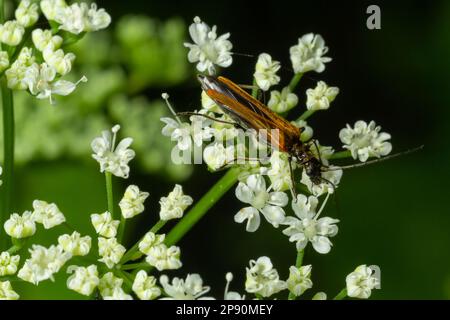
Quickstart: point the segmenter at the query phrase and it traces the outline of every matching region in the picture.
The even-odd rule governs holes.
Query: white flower
[[[169,278],[165,275],[160,276],[160,282],[168,298],[164,299],[177,300],[193,300],[197,299],[202,300],[209,300],[213,298],[207,297],[200,297],[210,291],[210,286],[203,286],[203,281],[199,274],[188,274],[185,280],[175,277],[172,280],[172,284],[169,283]]]
[[[254,260],[250,260],[250,267],[246,269],[246,277],[245,288],[247,292],[257,294],[263,297],[268,297],[285,289],[286,289],[286,282],[280,280],[277,270],[273,268],[270,258],[264,256]]]
[[[260,221],[259,211],[263,214],[267,221],[277,228],[280,223],[284,221],[285,213],[281,207],[284,207],[288,202],[288,198],[286,194],[282,192],[270,192],[270,189],[266,189],[266,183],[262,175],[256,174],[248,176],[245,183],[240,182],[237,187],[235,193],[236,197],[242,202],[250,204],[252,206],[241,209],[234,217],[235,222],[241,223],[247,220],[246,230],[249,232],[253,232],[259,229]]]
[[[325,67],[324,63],[331,61],[331,58],[322,56],[328,52],[328,47],[326,47],[323,38],[319,35],[314,35],[313,33],[309,33],[304,35],[298,39],[298,44],[291,47],[290,50],[290,57],[293,67],[295,73],[302,73],[312,71],[320,72],[324,71]]]
[[[4,224],[4,229],[8,235],[14,238],[25,238],[34,235],[36,228],[35,221],[33,215],[30,211],[25,211],[22,216],[14,212],[10,217]]]
[[[7,52],[5,51],[0,51],[0,72],[2,72],[7,68],[9,67],[9,57]]]
[[[83,76],[82,78],[75,83],[65,80],[60,80],[54,81],[56,77],[56,70],[52,67],[43,62],[41,65],[35,63],[26,69],[24,81],[26,83],[31,94],[36,96],[37,99],[49,99],[50,103],[53,104],[53,95],[67,96],[74,91],[80,82],[86,82],[87,78]]]
[[[103,296],[104,300],[133,300],[132,296],[128,294],[126,294],[122,288],[115,288],[113,291],[111,296]]]
[[[110,25],[111,21],[111,18],[109,14],[103,8],[97,9],[97,8],[96,4],[92,3],[90,8],[89,8],[87,17],[87,21],[85,24],[85,30],[83,31],[90,32],[101,30],[106,28]]]
[[[167,197],[161,197],[160,201],[159,201],[161,209],[160,210],[160,220],[168,220],[172,219],[181,218],[186,208],[192,204],[194,200],[190,196],[184,195],[181,185],[176,184],[174,188]]]
[[[102,297],[104,298],[109,296],[113,296],[114,290],[119,289],[121,288],[123,283],[123,279],[115,276],[112,272],[106,272],[99,281],[98,286],[99,291]]]
[[[26,72],[29,67],[34,63],[35,59],[33,55],[32,48],[24,47],[20,52],[18,58],[12,64],[9,69],[6,70],[5,73],[7,80],[7,84],[8,88],[15,90],[24,90],[28,89],[29,85],[29,80],[26,76]]]
[[[308,126],[307,122],[306,121],[301,119],[297,119],[297,120],[291,122],[299,128],[303,128],[303,130],[300,136],[301,141],[308,141],[312,138],[313,134],[313,130],[312,127]]]
[[[104,237],[109,238],[115,237],[117,233],[117,229],[120,222],[119,220],[113,220],[110,212],[107,211],[101,214],[93,214],[89,217],[91,217],[91,222],[95,229],[98,234]]]
[[[14,291],[10,283],[10,281],[0,281],[0,300],[17,300],[19,299],[19,295]]]
[[[312,300],[326,300],[327,298],[327,297],[326,293],[322,292],[317,292],[312,298]]]
[[[143,238],[139,243],[138,245],[139,249],[139,251],[147,255],[149,254],[149,250],[153,247],[161,244],[164,242],[165,236],[164,234],[160,235],[156,235],[155,233],[151,232],[147,232]]]
[[[361,265],[356,268],[354,272],[350,273],[346,278],[346,282],[347,296],[355,298],[366,299],[370,297],[371,291],[379,285],[379,279],[373,275],[373,270],[365,265]]]
[[[290,274],[289,272],[289,277],[287,281],[287,286],[290,292],[294,294],[295,296],[299,296],[303,294],[306,290],[312,288],[313,283],[310,278],[311,276],[311,270],[313,266],[309,265],[299,267],[293,266],[289,268]]]
[[[99,278],[97,269],[97,265],[91,265],[87,267],[77,266],[69,266],[67,270],[68,274],[74,273],[67,280],[67,287],[70,289],[87,296],[91,295],[96,287],[98,286],[99,282]]]
[[[33,206],[34,210],[33,215],[36,222],[43,224],[45,229],[49,229],[61,224],[65,222],[66,220],[63,214],[59,209],[55,203],[48,204],[47,202],[39,200],[33,200]]]
[[[132,149],[128,149],[133,141],[133,138],[126,138],[120,141],[115,147],[116,135],[121,126],[116,125],[110,131],[106,130],[102,132],[102,136],[94,139],[91,144],[91,147],[94,153],[92,157],[99,162],[101,172],[107,171],[118,177],[128,178],[130,169],[127,163],[135,157],[135,153]]]
[[[76,57],[73,53],[67,53],[66,55],[62,49],[58,49],[55,51],[50,47],[48,47],[43,50],[43,57],[45,62],[51,67],[55,69],[58,74],[64,75],[70,72],[72,67],[72,64]]]
[[[22,279],[36,285],[40,282],[49,279],[53,280],[53,274],[57,273],[62,267],[72,256],[70,253],[64,252],[63,247],[53,245],[48,248],[38,245],[33,245],[29,251],[31,255],[31,257],[25,261],[24,265],[19,271],[17,276]]]
[[[231,272],[227,272],[225,277],[226,279],[226,284],[224,292],[224,300],[245,300],[245,295],[243,295],[241,296],[238,292],[230,291],[229,290],[229,286],[231,282],[233,279],[233,275]]]
[[[191,122],[189,123],[184,122],[180,123],[176,121],[171,118],[166,117],[162,117],[160,120],[166,124],[162,130],[162,134],[165,136],[171,137],[171,141],[177,141],[177,147],[181,150],[188,150],[194,147],[201,147],[204,141],[208,141],[212,138],[214,130],[209,127],[210,121],[203,118],[199,116],[191,116],[190,118]]]
[[[204,149],[203,154],[203,158],[206,163],[210,169],[214,171],[219,169],[234,160],[235,149],[233,145],[226,147],[220,143],[214,143],[209,145]]]
[[[55,20],[56,16],[62,13],[63,9],[67,7],[65,0],[41,0],[40,5],[42,11],[45,16],[48,20]]]
[[[61,36],[57,35],[53,35],[51,30],[43,30],[38,28],[32,31],[32,40],[35,47],[41,52],[47,49],[52,51],[56,50],[61,46],[63,42],[63,38]]]
[[[151,265],[155,267],[160,271],[164,270],[179,269],[182,265],[180,258],[180,248],[176,246],[172,246],[168,248],[165,244],[155,245],[150,247],[146,258],[146,262]]]
[[[149,195],[149,193],[140,191],[138,187],[134,185],[129,185],[126,190],[123,197],[119,203],[119,206],[121,210],[122,216],[127,219],[135,216],[143,212],[145,208],[143,204],[145,200]]]
[[[91,237],[87,236],[81,237],[78,232],[74,231],[71,235],[67,234],[62,235],[58,237],[58,244],[62,247],[64,251],[72,254],[72,256],[84,256],[88,254],[91,248]]]
[[[276,191],[283,191],[287,190],[292,187],[292,182],[291,173],[289,167],[289,159],[286,153],[277,151],[273,151],[270,158],[270,167],[267,174],[271,181],[272,188]]]
[[[100,30],[105,28],[111,23],[111,16],[103,9],[97,9],[97,4],[92,3],[90,9],[86,3],[74,3],[69,6],[61,6],[61,9],[57,11],[53,18],[56,21],[61,24],[59,28],[75,34],[79,34],[83,32],[90,32]]]
[[[322,182],[320,184],[316,184],[311,181],[310,177],[306,174],[306,170],[303,170],[302,173],[301,183],[307,186],[308,190],[315,196],[319,196],[325,193],[329,193],[330,194],[334,193],[335,189],[338,185],[342,177],[343,171],[337,167],[333,166],[330,166],[327,168],[332,170],[321,171]]]
[[[119,263],[122,257],[126,251],[126,248],[119,243],[116,238],[111,238],[107,239],[108,238],[99,237],[98,240],[99,255],[103,258],[97,260],[106,264],[108,268],[112,268],[115,265]]]
[[[329,108],[331,103],[335,98],[339,92],[339,88],[335,87],[329,87],[324,81],[319,81],[314,89],[307,89],[306,93],[307,99],[306,105],[308,110],[324,110]]]
[[[367,161],[369,157],[378,157],[384,156],[390,153],[392,149],[391,143],[386,141],[392,138],[390,134],[383,132],[380,133],[381,127],[376,125],[375,121],[370,121],[369,125],[364,121],[360,120],[356,122],[353,129],[348,123],[346,128],[341,129],[339,136],[344,146],[344,148],[350,150],[353,158],[363,162]]]
[[[278,113],[283,113],[290,110],[297,105],[298,101],[297,95],[291,92],[287,86],[280,91],[275,90],[271,91],[270,96],[268,103],[268,107],[272,110]]]
[[[184,43],[185,47],[189,48],[188,58],[189,62],[193,63],[198,62],[196,67],[198,71],[203,72],[207,70],[210,75],[215,74],[215,69],[214,65],[217,65],[221,67],[229,67],[232,63],[232,58],[231,54],[232,44],[228,39],[230,35],[229,32],[218,37],[216,31],[216,25],[211,28],[198,17],[194,17],[194,23],[189,26],[189,33],[194,43],[195,44],[188,43]]]
[[[20,256],[19,255],[11,256],[7,251],[0,253],[0,276],[4,276],[11,275],[15,274],[17,272],[18,266],[20,260]]]
[[[10,46],[17,46],[22,40],[25,30],[23,26],[17,21],[16,20],[12,20],[11,21],[7,21],[3,24],[0,24],[0,42],[1,42]]]
[[[19,5],[15,11],[15,17],[19,24],[20,24],[26,28],[31,26],[35,24],[39,18],[38,7],[38,5],[28,0],[21,0],[20,4]]]
[[[267,53],[263,53],[258,56],[257,64],[256,63],[254,76],[257,86],[264,91],[267,91],[270,87],[279,83],[280,77],[276,74],[281,67],[279,62],[271,59],[273,58]]]
[[[312,196],[307,197],[299,193],[296,200],[292,202],[292,208],[297,217],[287,217],[283,223],[284,224],[290,226],[282,232],[289,237],[289,241],[296,242],[296,246],[297,250],[303,250],[309,241],[318,253],[324,254],[328,253],[331,249],[332,244],[329,238],[334,236],[338,233],[338,228],[335,224],[339,222],[339,220],[326,217],[319,218],[320,211],[316,214],[316,209],[318,204],[318,200],[316,197]]]
[[[144,300],[153,300],[161,295],[161,290],[156,284],[157,279],[153,276],[148,276],[144,270],[140,270],[136,275],[132,287],[132,289],[139,299]]]

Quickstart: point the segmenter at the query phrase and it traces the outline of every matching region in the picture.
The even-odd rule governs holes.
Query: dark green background
[[[360,264],[378,264],[382,272],[382,289],[374,292],[373,299],[446,299],[450,297],[449,210],[448,205],[450,193],[449,148],[450,135],[448,129],[450,111],[450,1],[379,2],[382,14],[382,29],[371,31],[366,28],[367,2],[296,1],[249,2],[239,1],[181,2],[161,1],[98,1],[99,5],[106,8],[115,19],[128,13],[143,14],[162,19],[181,17],[188,25],[196,14],[211,25],[217,24],[219,33],[230,32],[235,52],[257,55],[261,52],[268,52],[285,67],[281,72],[285,84],[291,76],[288,48],[296,43],[299,36],[309,32],[321,33],[330,49],[329,55],[333,60],[322,74],[310,73],[299,83],[299,101],[305,101],[304,91],[320,79],[342,90],[330,110],[316,114],[310,122],[322,144],[340,147],[338,133],[341,128],[360,119],[374,120],[393,136],[394,151],[400,151],[425,143],[424,151],[380,164],[345,172],[337,194],[339,210],[333,204],[327,214],[341,220],[339,233],[333,240],[334,247],[329,255],[319,255],[311,250],[306,252],[305,263],[312,263],[314,288],[309,294],[322,290],[333,296],[345,285],[345,276]],[[281,232],[264,223],[255,234],[247,233],[244,226],[233,222],[233,216],[244,205],[235,198],[232,189],[180,243],[184,265],[181,270],[169,274],[183,276],[187,273],[200,273],[216,297],[222,297],[226,271],[232,271],[236,276],[231,288],[242,293],[247,260],[268,255],[284,279],[295,260],[295,248]],[[32,199],[41,198],[56,202],[75,227],[84,233],[92,232],[89,222],[89,213],[104,211],[106,206],[103,176],[99,174],[97,164],[92,160],[90,164],[64,161],[37,163],[19,169],[20,182],[16,187],[16,206],[18,210],[29,209]],[[132,174],[127,183],[135,183],[150,193],[146,213],[127,227],[128,242],[132,243],[156,221],[159,208],[158,199],[172,189],[174,181],[166,181],[165,177],[140,174],[132,167]],[[171,93],[172,99],[180,109],[198,108],[199,89],[193,80],[180,87],[154,89],[146,94],[155,100],[163,90]],[[222,173],[208,173],[204,166],[197,166],[192,177],[182,184],[186,193],[198,200]],[[64,290],[62,281],[57,285],[47,282],[37,288],[26,284],[20,287],[23,296],[43,298],[80,298],[77,294]],[[256,58],[235,56],[233,66],[222,73],[240,83],[250,83]],[[48,245],[55,242],[62,228],[53,231],[41,242]],[[122,190],[126,185],[121,183],[116,189]],[[48,287],[44,297],[40,290]]]

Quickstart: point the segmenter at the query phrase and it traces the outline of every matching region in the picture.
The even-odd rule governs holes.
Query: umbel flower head
[[[8,220],[4,223],[4,229],[8,235],[14,238],[24,238],[32,236],[36,232],[36,228],[35,221],[33,214],[29,211],[25,211],[22,215],[16,214],[18,213],[13,213]]]
[[[99,237],[98,240],[99,255],[101,256],[100,262],[102,262],[106,264],[108,268],[114,267],[114,265],[118,264],[122,257],[126,251],[126,248],[119,243],[116,238],[112,238],[106,239],[108,238]]]
[[[329,108],[331,103],[335,98],[339,92],[339,89],[336,87],[330,87],[323,81],[319,81],[314,89],[308,89],[306,92],[307,96],[307,100],[306,105],[308,110],[325,110]]]
[[[119,203],[119,206],[121,210],[123,217],[127,219],[131,218],[143,212],[145,208],[143,204],[145,200],[149,195],[149,193],[140,191],[138,187],[134,185],[127,186],[127,188],[123,197]]]
[[[90,250],[91,246],[91,242],[92,240],[90,236],[81,237],[78,232],[74,231],[71,235],[67,234],[62,235],[58,237],[58,244],[62,247],[64,251],[69,253],[73,256],[84,256],[88,254]]]
[[[204,286],[203,281],[199,274],[188,274],[185,280],[176,277],[172,279],[172,284],[169,283],[169,278],[165,275],[160,276],[160,282],[162,286],[164,291],[168,297],[162,299],[171,300],[210,300],[214,298],[208,297],[201,297],[205,294],[210,290],[210,286]]]
[[[0,281],[0,300],[17,300],[19,299],[19,295],[14,291],[11,285],[10,281]]]
[[[64,0],[41,0],[41,9],[48,20],[53,20],[60,24],[59,28],[75,34],[79,34],[83,32],[88,32],[100,30],[105,28],[111,23],[111,18],[107,12],[103,9],[98,9],[96,4],[92,3],[90,7],[85,3],[74,3],[68,7]]]
[[[290,226],[282,232],[288,236],[289,236],[289,240],[296,243],[297,250],[303,250],[309,241],[315,250],[319,253],[325,254],[329,252],[332,244],[329,238],[335,236],[339,230],[336,224],[339,220],[326,217],[319,218],[320,210],[316,214],[316,209],[318,204],[318,200],[316,197],[312,196],[307,197],[299,193],[296,200],[292,202],[292,208],[297,217],[287,217],[283,222],[283,224]]]
[[[375,121],[370,121],[369,125],[365,121],[360,120],[356,122],[353,128],[348,124],[346,128],[344,128],[340,131],[339,136],[344,146],[344,148],[350,150],[353,158],[358,159],[362,162],[366,162],[369,157],[378,157],[384,156],[390,153],[392,149],[391,143],[386,141],[391,138],[390,134],[381,131],[381,127],[376,125]]]
[[[94,153],[92,157],[99,162],[101,172],[107,171],[118,177],[128,178],[130,169],[127,163],[135,157],[135,152],[129,148],[134,139],[130,138],[126,138],[122,140],[116,145],[116,137],[117,133],[120,129],[120,125],[116,125],[110,130],[106,130],[102,132],[102,136],[94,139],[91,144],[91,147]]]
[[[5,251],[0,254],[0,276],[4,276],[11,275],[15,274],[18,268],[18,265],[20,260],[20,256],[18,255],[11,256],[9,252]]]
[[[67,280],[67,287],[72,290],[84,295],[88,296],[92,294],[94,290],[98,285],[100,280],[98,276],[97,265],[91,265],[87,267],[77,266],[69,266],[67,270],[68,273],[73,273]]]
[[[279,83],[280,77],[276,73],[281,67],[279,61],[274,61],[270,55],[266,53],[263,53],[258,56],[258,58],[255,69],[254,78],[258,87],[264,91],[267,91],[270,87]]]
[[[133,284],[132,288],[133,292],[137,295],[139,299],[144,300],[153,300],[161,295],[161,290],[156,284],[157,279],[153,276],[148,276],[144,270],[140,270],[136,275]]]
[[[245,288],[247,292],[261,295],[263,297],[269,297],[274,294],[286,289],[286,282],[280,280],[277,270],[273,268],[273,265],[269,257],[264,256],[254,260],[250,260],[250,267],[246,268],[246,277]]]
[[[117,229],[120,222],[119,220],[113,220],[110,212],[107,211],[101,214],[92,214],[91,217],[91,222],[95,229],[98,234],[104,237],[109,238],[115,237],[117,233]]]
[[[314,35],[313,33],[309,33],[304,35],[298,39],[298,44],[291,47],[290,50],[290,57],[293,67],[295,73],[304,73],[310,71],[315,71],[319,73],[325,71],[325,63],[329,62],[333,59],[324,56],[328,51],[328,47],[325,46],[325,42],[321,35]]]
[[[184,43],[185,47],[189,48],[188,59],[190,63],[197,63],[197,70],[201,72],[207,71],[210,75],[215,74],[215,65],[222,67],[229,67],[232,63],[232,58],[231,54],[232,44],[228,39],[231,34],[227,33],[217,37],[216,26],[211,28],[198,17],[194,17],[194,23],[189,26],[189,33],[194,43]]]
[[[62,267],[72,256],[70,253],[64,251],[62,247],[53,245],[48,248],[38,245],[33,245],[29,251],[31,255],[31,257],[25,261],[23,266],[18,273],[18,277],[25,281],[30,282],[36,285],[40,282],[49,279],[53,280],[53,274],[57,273]]]
[[[19,24],[26,28],[31,26],[35,24],[39,18],[38,5],[34,3],[29,0],[22,0],[19,4],[19,5],[15,11],[15,17],[17,20]]]
[[[36,222],[41,223],[45,229],[49,229],[61,224],[66,221],[65,217],[59,209],[55,203],[48,204],[47,202],[39,200],[34,200],[33,203],[34,213],[33,211],[33,216]]]
[[[282,192],[271,192],[266,187],[266,183],[262,175],[249,175],[245,183],[241,182],[238,185],[235,192],[237,198],[242,202],[250,204],[251,206],[243,208],[235,215],[234,220],[239,223],[241,223],[247,220],[246,229],[249,232],[254,232],[259,228],[260,222],[260,218],[259,213],[263,214],[267,221],[277,228],[284,220],[286,214],[282,208],[288,203],[288,198],[286,194]]]
[[[269,100],[267,106],[272,110],[278,113],[283,113],[290,110],[296,106],[298,102],[298,98],[296,94],[292,93],[287,86],[280,91],[275,90],[271,91]]]
[[[313,283],[312,283],[311,278],[310,280],[312,267],[313,266],[309,265],[299,267],[293,266],[289,267],[289,277],[286,283],[289,290],[292,293],[296,296],[300,296],[308,289],[312,288]]]
[[[182,186],[177,184],[167,197],[162,197],[160,200],[160,204],[161,208],[160,213],[160,220],[167,220],[174,219],[182,217],[185,209],[193,203],[193,199],[189,196],[183,194]]]
[[[380,283],[378,278],[374,276],[374,270],[369,267],[365,265],[361,265],[356,268],[354,272],[350,273],[346,278],[346,283],[347,295],[350,297],[365,299],[369,298],[371,294],[371,290],[377,287]]]

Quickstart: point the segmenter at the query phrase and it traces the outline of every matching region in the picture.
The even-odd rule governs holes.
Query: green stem
[[[122,243],[124,233],[125,229],[126,221],[125,217],[121,214],[120,215],[120,222],[119,224],[117,238],[119,243]]]
[[[347,150],[343,151],[337,152],[330,156],[329,159],[339,159],[348,158],[352,157],[351,152],[350,150]]]
[[[106,171],[105,174],[106,183],[107,201],[108,210],[113,218],[114,219],[115,218],[114,213],[114,207],[113,192],[112,179],[112,175],[111,173]]]
[[[303,73],[298,73],[294,75],[294,76],[290,82],[288,86],[290,92],[292,92],[296,89],[295,88],[299,82],[303,75]]]
[[[341,300],[345,298],[346,296],[347,298],[347,292],[346,288],[342,289],[333,299],[334,300]]]
[[[238,177],[239,172],[239,168],[232,168],[215,184],[177,224],[166,237],[165,244],[169,246],[176,244],[209,210],[236,182]]]
[[[302,265],[304,254],[304,250],[302,249],[297,251],[296,262],[295,266],[298,268],[300,268]],[[290,300],[294,300],[296,299],[296,295],[291,292],[290,291],[288,298]]]
[[[3,141],[4,147],[3,151],[4,155],[2,181],[3,179],[3,185],[1,186],[2,192],[2,199],[0,219],[0,226],[2,227],[7,218],[11,213],[11,206],[13,194],[13,179],[14,157],[14,117],[13,94],[11,90],[7,86],[6,80],[3,76],[0,82],[3,111]],[[6,248],[8,241],[6,237],[2,236],[1,239],[0,248]]]
[[[148,268],[150,265],[146,262],[139,262],[141,263],[136,263],[123,265],[119,268],[122,270],[132,270],[144,268]]]
[[[305,120],[315,113],[316,110],[306,110],[297,120],[297,121],[300,120]]]
[[[124,281],[125,289],[127,292],[131,291],[132,285],[133,284],[131,278],[131,276],[124,272],[120,270],[116,269],[112,272],[117,276],[123,279]]]
[[[259,88],[258,88],[255,77],[253,80],[252,87],[252,91],[251,95],[256,98],[257,97]]]
[[[121,260],[120,264],[124,264],[128,261],[132,259],[138,251],[139,247],[139,243],[143,240],[144,237],[142,237],[125,253]],[[156,234],[167,222],[166,220],[160,220],[148,231]]]

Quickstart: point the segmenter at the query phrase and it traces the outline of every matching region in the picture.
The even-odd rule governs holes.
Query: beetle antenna
[[[387,160],[394,158],[412,153],[423,149],[425,145],[421,145],[421,146],[401,152],[381,158],[368,161],[361,163],[355,164],[336,167],[330,168],[326,168],[322,171],[330,171],[343,169],[347,169],[361,167],[368,165],[373,164]]]

